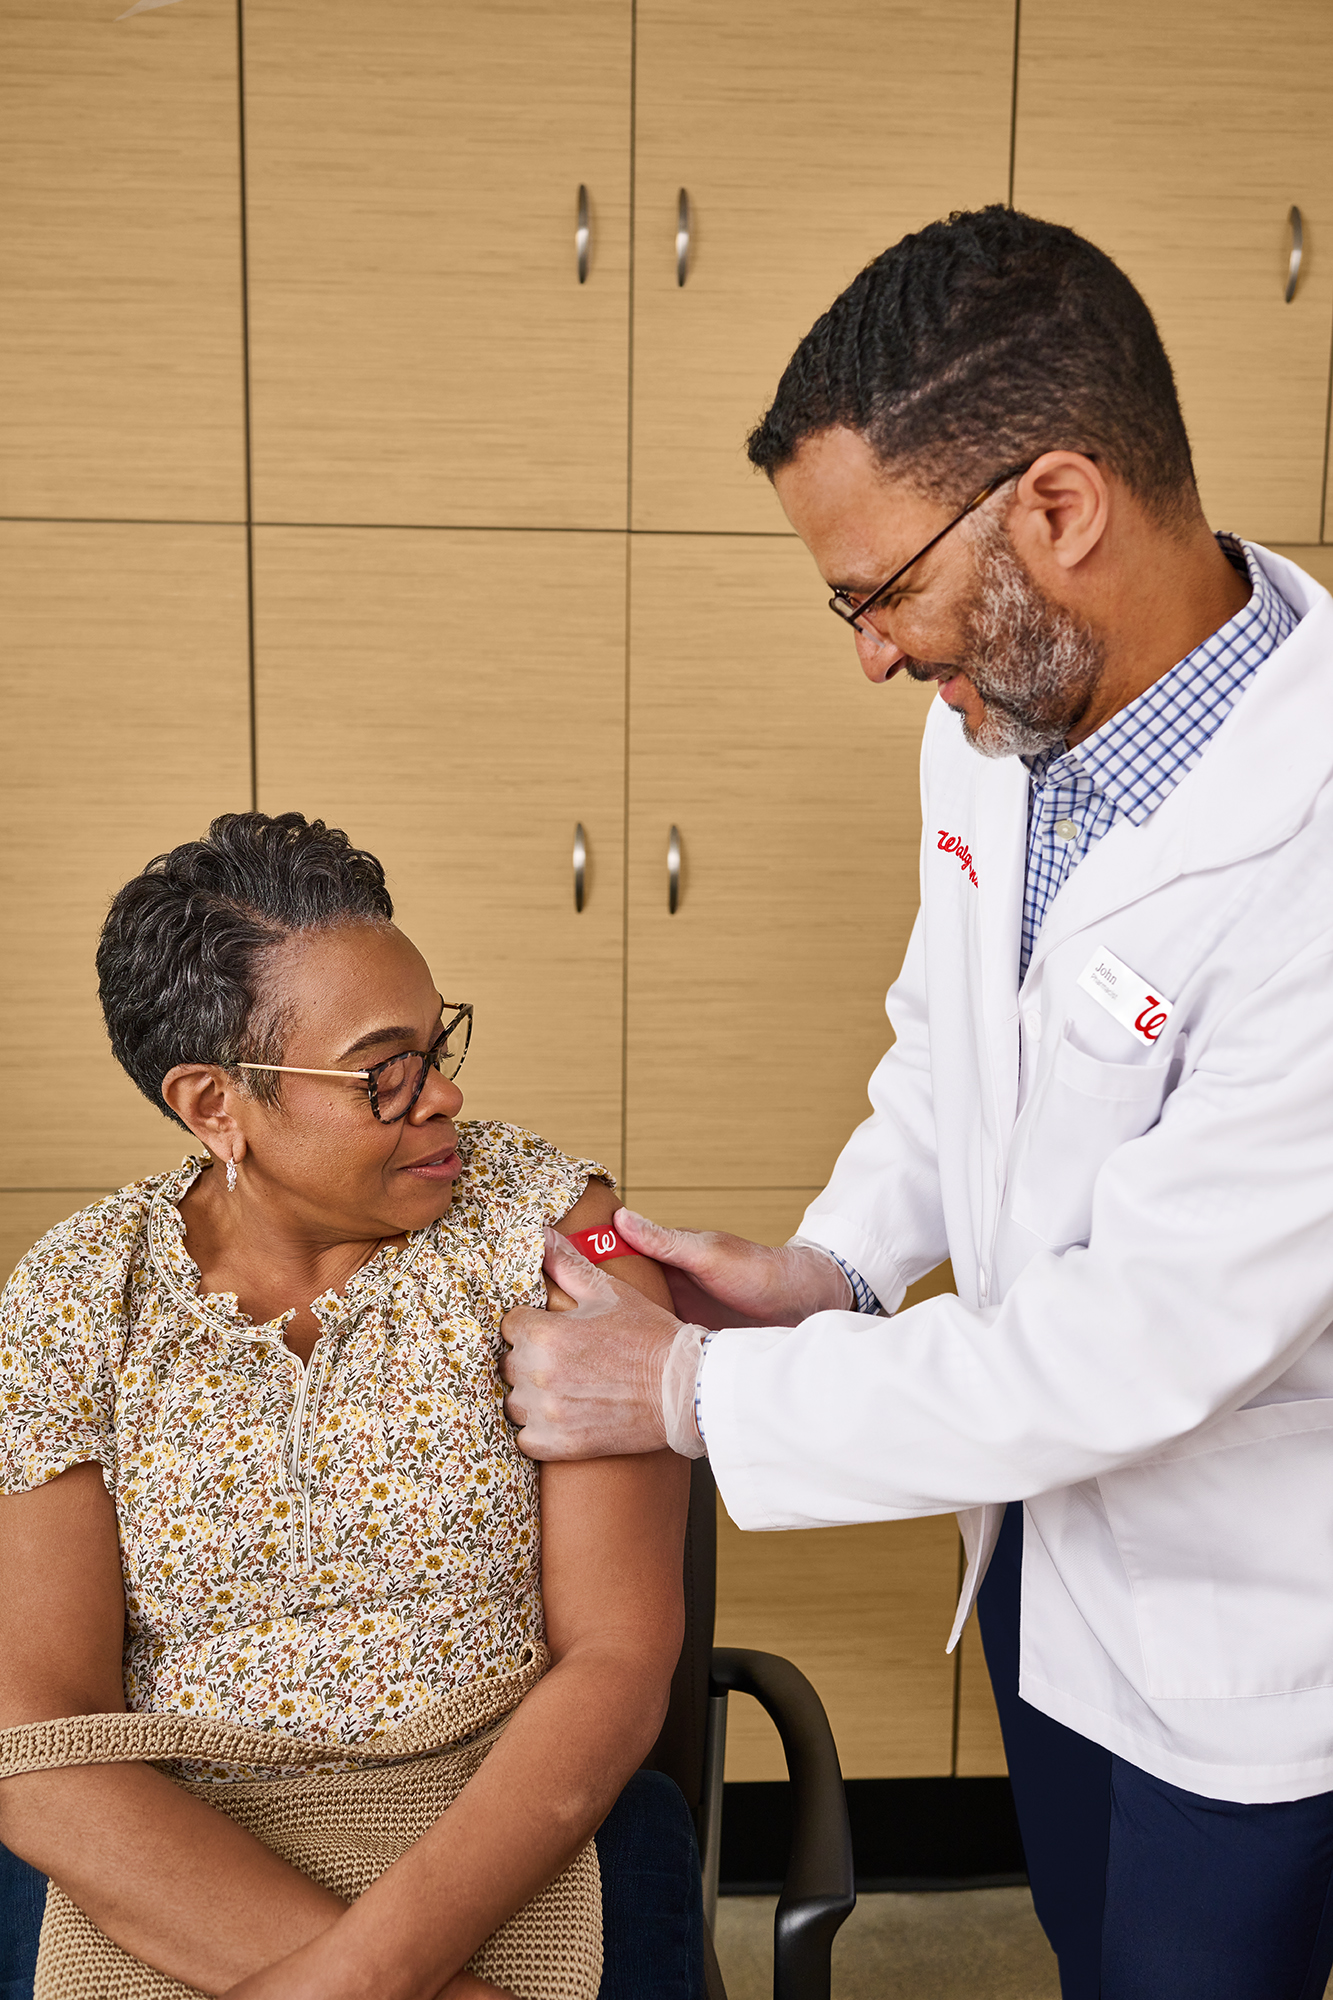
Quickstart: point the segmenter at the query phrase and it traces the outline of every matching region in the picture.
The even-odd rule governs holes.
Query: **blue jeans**
[[[1036,1912],[1058,1959],[1063,2000],[1321,2000],[1333,1963],[1333,1793],[1291,1802],[1248,1805],[1194,1795],[1150,1775],[1047,1717],[1019,1698],[1019,1612],[1023,1511],[1010,1504],[979,1602],[982,1638],[1000,1717]]]
[[[700,1870],[692,1822],[681,1791],[662,1774],[640,1771],[630,1781],[595,1838],[603,1886],[604,1967],[599,2000],[703,2000],[704,1990]],[[31,2000],[46,1878],[0,1846],[0,2000]]]

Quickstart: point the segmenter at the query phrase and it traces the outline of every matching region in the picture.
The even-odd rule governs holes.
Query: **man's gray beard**
[[[959,715],[970,746],[989,758],[1037,754],[1063,741],[1084,713],[1102,672],[1105,650],[1096,636],[1043,594],[1019,561],[1002,525],[979,517],[972,539],[976,572],[975,588],[963,611],[963,645],[954,664],[972,682],[984,704],[984,715],[976,731]],[[925,678],[938,671],[915,661],[906,664],[914,678]]]

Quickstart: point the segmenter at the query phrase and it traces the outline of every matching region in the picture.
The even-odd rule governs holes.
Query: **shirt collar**
[[[1024,760],[1036,790],[1059,780],[1089,783],[1135,823],[1146,821],[1198,758],[1260,664],[1286,639],[1299,621],[1244,541],[1219,533],[1217,540],[1233,566],[1249,576],[1251,597],[1235,615],[1136,698],[1071,751],[1058,746]]]

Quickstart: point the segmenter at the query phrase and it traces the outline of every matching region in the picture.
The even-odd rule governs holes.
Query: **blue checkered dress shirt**
[[[1263,661],[1290,635],[1298,620],[1245,545],[1229,535],[1217,539],[1237,569],[1247,572],[1253,588],[1247,605],[1178,664],[1071,751],[1058,746],[1024,760],[1030,775],[1027,857],[1019,977],[1025,976],[1043,919],[1062,884],[1091,849],[1121,818],[1141,826],[1201,757],[1210,740]]]

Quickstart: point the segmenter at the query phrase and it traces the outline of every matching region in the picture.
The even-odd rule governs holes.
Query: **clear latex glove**
[[[614,1214],[614,1227],[628,1245],[659,1262],[666,1272],[676,1312],[681,1319],[709,1329],[743,1326],[795,1325],[818,1311],[851,1308],[854,1302],[848,1278],[829,1253],[813,1245],[795,1242],[779,1247],[762,1246],[723,1232],[667,1229],[623,1207]]]
[[[509,1351],[502,1357],[501,1372],[509,1386],[505,1413],[519,1429],[518,1444],[527,1456],[541,1460],[581,1459],[662,1450],[669,1442],[663,1407],[663,1379],[681,1324],[671,1313],[588,1262],[562,1234],[547,1228],[545,1269],[557,1285],[577,1302],[573,1310],[556,1313],[519,1306],[507,1313],[501,1329]]]

